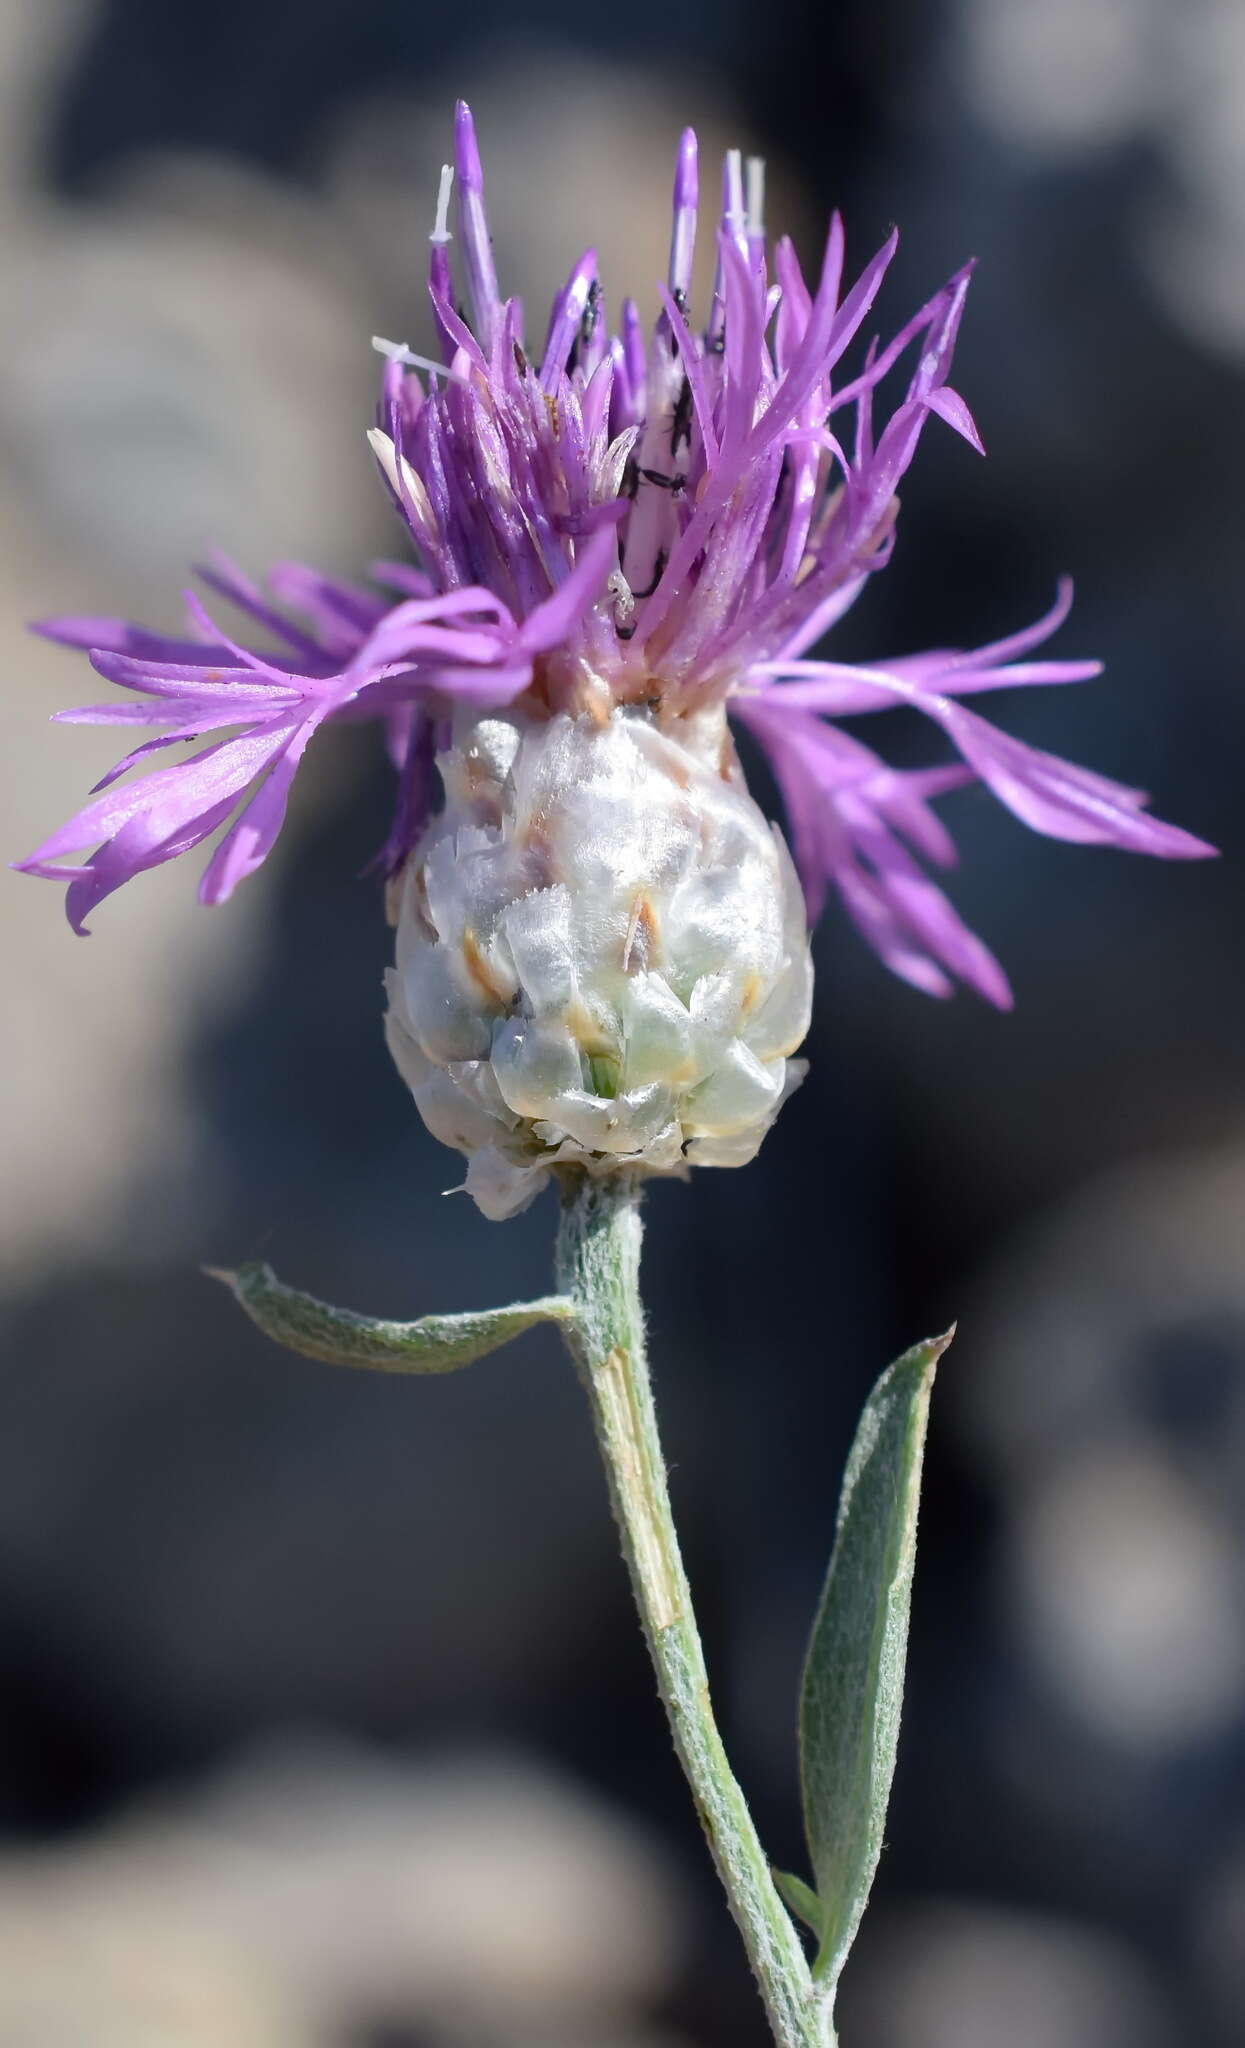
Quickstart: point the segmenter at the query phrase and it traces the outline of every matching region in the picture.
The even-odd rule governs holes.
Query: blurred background
[[[1035,617],[1071,568],[1079,604],[1055,651],[1105,657],[1100,684],[1000,703],[1010,729],[1154,791],[1158,809],[1225,848],[1221,864],[1165,867],[1034,840],[978,791],[947,800],[966,858],[955,896],[1015,978],[1015,1016],[925,1000],[889,978],[833,913],[821,929],[811,1078],[750,1169],[652,1192],[646,1289],[676,1498],[729,1746],[776,1860],[801,1869],[792,1726],[798,1671],[853,1420],[875,1371],[909,1340],[961,1318],[936,1397],[901,1765],[877,1897],[841,1994],[848,2048],[1228,2048],[1245,1998],[1245,1157],[1240,487],[1245,444],[1245,11],[1240,0],[636,0],[618,17],[557,1],[7,0],[0,12],[0,588],[6,845],[16,855],[61,821],[113,754],[101,736],[44,722],[85,695],[83,665],[23,633],[32,614],[93,609],[174,625],[186,560],[220,542],[252,572],[287,554],[350,574],[397,544],[362,441],[376,382],[373,331],[424,341],[423,248],[456,94],[477,107],[503,276],[537,301],[598,238],[609,284],[649,288],[664,266],[669,163],[681,124],[771,159],[774,218],[808,249],[837,201],[859,262],[897,219],[905,238],[882,309],[893,328],[970,252],[980,258],[957,368],[991,459],[932,429],[908,483],[897,557],[837,636],[846,656],[988,638]],[[347,732],[307,766],[278,853],[226,911],[199,911],[185,864],[140,879],[74,941],[51,889],[3,877],[10,973],[0,1041],[8,1144],[0,1266],[0,2048],[760,2048],[762,2024],[653,1702],[580,1394],[555,1344],[533,1337],[464,1374],[422,1385],[338,1374],[269,1349],[198,1269],[258,1254],[328,1298],[398,1316],[510,1298],[545,1284],[553,1205],[499,1227],[440,1195],[453,1164],[425,1134],[382,1048],[380,979],[390,943],[366,864],[384,831],[387,773],[369,731]]]

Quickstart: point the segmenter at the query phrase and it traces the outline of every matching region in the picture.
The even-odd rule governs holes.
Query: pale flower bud
[[[388,1043],[430,1131],[470,1157],[466,1185],[486,1215],[503,1218],[526,1206],[556,1166],[679,1174],[688,1164],[739,1165],[751,1158],[803,1066],[789,1060],[807,1030],[813,976],[802,894],[785,844],[747,793],[719,705],[660,727],[646,710],[618,709],[607,717],[498,715],[463,724],[439,762],[447,802],[408,861],[399,888],[396,966],[389,976]]]

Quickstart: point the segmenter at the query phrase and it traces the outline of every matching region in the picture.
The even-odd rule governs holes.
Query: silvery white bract
[[[789,1062],[808,1026],[813,977],[803,899],[789,854],[746,790],[720,706],[660,727],[645,709],[615,710],[604,722],[561,714],[541,722],[506,716],[466,722],[439,759],[446,804],[410,858],[398,887],[397,965],[389,977],[388,1041],[427,1126],[439,1138],[470,1156],[466,1185],[485,1214],[500,1219],[528,1205],[556,1164],[657,1173],[684,1172],[687,1163],[738,1166],[751,1158],[801,1069]]]

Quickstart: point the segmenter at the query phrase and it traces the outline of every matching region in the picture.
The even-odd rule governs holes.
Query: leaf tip
[[[245,1305],[250,1295],[259,1289],[276,1284],[273,1270],[263,1261],[248,1261],[236,1269],[224,1268],[204,1264],[200,1269],[205,1276],[223,1284],[239,1302]]]
[[[910,1373],[914,1371],[921,1377],[933,1375],[938,1363],[950,1346],[956,1336],[958,1324],[953,1322],[943,1333],[916,1341],[895,1364]]]

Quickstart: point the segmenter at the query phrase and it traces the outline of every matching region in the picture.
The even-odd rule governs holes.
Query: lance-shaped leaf
[[[883,1374],[866,1403],[845,1472],[832,1558],[815,1620],[804,1673],[800,1718],[801,1770],[806,1831],[815,1877],[819,1948],[813,1976],[832,1990],[858,1928],[878,1864],[897,1747],[914,1563],[918,1499],[930,1395],[937,1360],[954,1332],[913,1347]],[[796,1910],[807,1913],[807,1893]]]
[[[334,1307],[280,1282],[266,1263],[255,1262],[234,1271],[208,1269],[212,1277],[222,1280],[254,1323],[269,1336],[287,1348],[329,1363],[394,1372],[433,1374],[452,1370],[488,1353],[540,1322],[564,1323],[573,1318],[574,1307],[567,1297],[554,1296],[498,1309],[426,1316],[408,1323],[376,1319]]]

